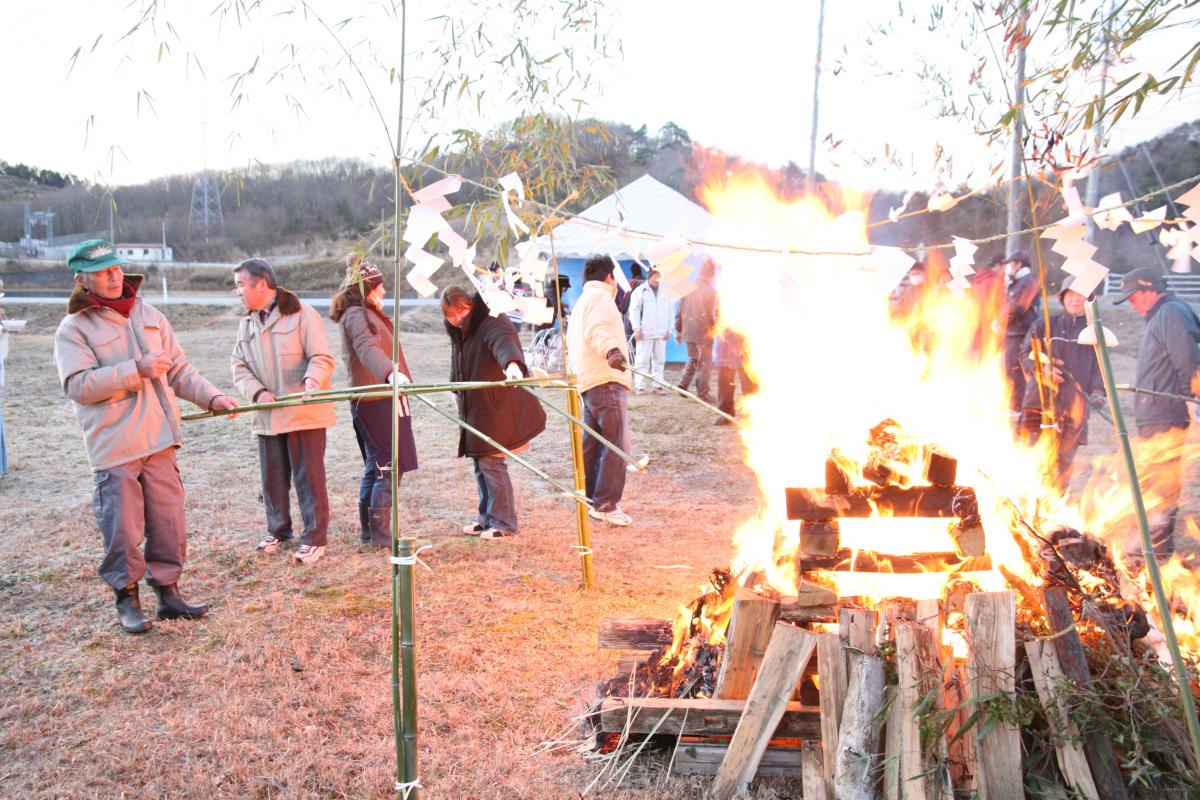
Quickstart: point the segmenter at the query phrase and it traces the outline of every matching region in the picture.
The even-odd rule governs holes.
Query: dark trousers
[[[269,533],[278,539],[287,540],[293,535],[290,507],[290,486],[294,483],[304,525],[304,532],[300,539],[302,545],[324,546],[327,540],[329,513],[324,457],[326,442],[326,429],[319,428],[276,435],[258,435],[258,444],[262,491]]]
[[[1010,411],[1020,412],[1027,383],[1027,379],[1020,363],[1022,353],[1023,337],[1006,337],[1004,358],[1006,375],[1010,392]]]
[[[735,414],[735,381],[740,381],[743,396],[754,393],[757,389],[757,385],[749,376],[744,367],[732,367],[720,366],[718,370],[717,384],[718,402],[718,408],[731,416]]]
[[[586,493],[597,511],[606,512],[616,508],[623,494],[626,476],[625,462],[585,432],[583,439],[583,453],[586,481]],[[631,449],[628,440],[628,391],[623,385],[609,382],[595,387],[582,393],[584,408],[584,423],[597,431],[606,439],[627,452]]]
[[[686,342],[688,358],[678,387],[687,390],[694,376],[696,385],[695,393],[700,399],[708,401],[711,393],[710,384],[710,377],[713,343],[712,339],[699,343]]]
[[[173,446],[150,456],[94,473],[93,512],[103,538],[106,553],[98,571],[101,578],[114,588],[123,588],[138,581],[149,571],[149,583],[158,586],[172,585],[179,580],[186,552],[186,531],[184,519],[184,493]]]
[[[1151,445],[1157,451],[1141,471],[1140,480],[1149,508],[1148,519],[1152,544],[1156,559],[1161,562],[1169,558],[1174,551],[1174,534],[1182,490],[1182,463],[1183,447],[1188,427],[1187,423],[1138,425],[1138,438],[1145,440],[1166,438]]]
[[[390,438],[390,430],[382,437],[368,428],[373,422],[370,406],[364,410],[362,403],[351,402],[352,420],[357,442],[364,462],[364,473],[361,479],[358,500],[368,508],[391,508],[391,482],[389,472],[391,464],[390,446],[387,450],[382,449],[382,439]],[[386,415],[391,407],[388,401],[389,408],[382,419],[386,426],[388,419]]]
[[[473,458],[475,479],[477,483],[479,502],[476,523],[489,528],[496,528],[515,533],[517,529],[517,517],[514,492],[504,456],[490,456],[481,458]]]

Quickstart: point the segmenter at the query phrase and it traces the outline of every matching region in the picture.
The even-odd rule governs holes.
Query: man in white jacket
[[[567,332],[569,368],[576,376],[585,408],[583,421],[609,441],[628,452],[628,394],[631,380],[625,366],[628,361],[628,349],[623,322],[615,302],[616,286],[609,256],[589,258],[584,267],[585,286],[571,313]],[[592,518],[619,526],[628,526],[633,520],[617,506],[623,494],[626,474],[625,464],[614,454],[589,435],[585,435],[583,445],[587,496],[592,502],[589,514]]]
[[[641,372],[651,372],[659,382],[664,381],[665,354],[667,340],[671,334],[673,320],[672,302],[660,288],[661,274],[652,268],[646,282],[635,288],[631,296],[628,314],[636,343],[636,368]],[[635,375],[633,383],[635,394],[647,389],[648,380],[640,375]]]

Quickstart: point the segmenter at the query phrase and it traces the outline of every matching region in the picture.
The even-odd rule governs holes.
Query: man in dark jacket
[[[441,305],[452,346],[451,381],[489,381],[518,380],[528,374],[518,334],[512,322],[503,314],[493,317],[479,294],[470,295],[461,287],[451,286],[442,292]],[[499,387],[455,393],[460,418],[513,452],[522,450],[545,429],[546,415],[537,399],[526,389]],[[479,496],[478,514],[473,522],[462,529],[465,534],[494,539],[513,536],[518,528],[514,494],[504,455],[487,442],[463,429],[460,433],[458,456],[472,458]]]
[[[1004,308],[1005,322],[1005,366],[1010,388],[1010,410],[1019,413],[1025,392],[1026,379],[1021,363],[1024,342],[1031,327],[1040,316],[1041,306],[1039,295],[1040,285],[1031,270],[1029,256],[1023,251],[1017,251],[1007,257],[1005,264],[1006,287]]]
[[[1128,302],[1147,324],[1137,357],[1136,384],[1138,388],[1179,395],[1195,395],[1200,381],[1200,321],[1192,308],[1167,290],[1165,278],[1159,271],[1147,267],[1134,270],[1124,276],[1118,303]],[[1142,478],[1150,512],[1151,536],[1156,560],[1165,561],[1174,551],[1174,531],[1182,484],[1182,448],[1195,406],[1183,401],[1140,394],[1135,397],[1135,418],[1139,438],[1157,440],[1152,446],[1153,462],[1145,465]]]
[[[678,340],[686,344],[688,359],[679,386],[686,391],[694,375],[696,382],[695,394],[702,400],[708,401],[711,393],[710,376],[714,335],[717,319],[717,295],[713,286],[716,265],[710,260],[705,260],[700,269],[698,286],[678,303],[675,324]]]
[[[1086,444],[1089,408],[1102,408],[1106,402],[1102,378],[1093,347],[1077,343],[1079,335],[1088,325],[1084,310],[1088,298],[1071,290],[1072,276],[1063,281],[1059,296],[1064,309],[1050,317],[1050,334],[1048,347],[1044,319],[1037,319],[1026,336],[1023,347],[1023,362],[1028,378],[1022,408],[1022,430],[1029,440],[1036,441],[1043,432],[1043,404],[1052,405],[1058,434],[1057,447],[1057,485],[1064,490],[1069,482],[1074,457],[1079,446]]]

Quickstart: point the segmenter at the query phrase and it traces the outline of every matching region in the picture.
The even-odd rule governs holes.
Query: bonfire
[[[939,287],[939,253],[930,254],[928,289],[898,315],[887,301],[891,284],[860,255],[868,252],[863,198],[849,195],[780,199],[756,173],[720,174],[699,192],[716,220],[710,240],[748,245],[718,249],[721,325],[745,337],[750,371],[761,389],[742,402],[740,436],[759,487],[758,512],[734,531],[735,558],[718,568],[674,620],[608,620],[601,645],[627,650],[593,717],[608,781],[646,748],[667,748],[672,771],[715,775],[712,796],[729,797],[762,775],[792,775],[803,782],[804,797],[1196,797],[1200,776],[1149,582],[1130,543],[1137,531],[1130,485],[1115,460],[1097,459],[1084,486],[1064,490],[1055,473],[1055,436],[1024,444],[1013,436],[1002,364],[1003,312],[988,299]],[[1194,686],[1196,579],[1177,557],[1161,570]],[[1177,439],[1139,449],[1140,471],[1149,469]],[[1149,480],[1144,502],[1151,512],[1161,501]]]

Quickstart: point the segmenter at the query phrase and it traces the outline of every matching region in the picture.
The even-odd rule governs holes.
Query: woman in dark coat
[[[488,308],[478,293],[470,295],[460,287],[449,287],[441,295],[441,305],[452,347],[451,381],[500,381],[525,377],[528,373],[516,327],[505,315],[490,316]],[[517,387],[498,387],[456,393],[459,417],[512,452],[522,450],[545,428],[546,416],[538,400],[527,390]],[[474,521],[463,528],[463,533],[491,539],[515,535],[517,531],[517,517],[513,490],[504,455],[479,437],[462,429],[460,433],[458,456],[472,458],[479,495],[478,513]]]
[[[330,317],[340,326],[343,356],[353,386],[388,384],[392,379],[393,323],[381,310],[385,293],[382,274],[377,267],[353,255],[347,257],[347,275],[345,287],[332,299]],[[352,421],[365,468],[360,484],[358,505],[362,540],[376,547],[390,547],[391,541],[391,399],[351,400]],[[399,473],[416,470],[418,466],[407,397],[401,396],[399,412],[396,421],[399,426]],[[410,383],[409,370],[402,348],[397,357],[399,372],[395,379],[403,383]]]

